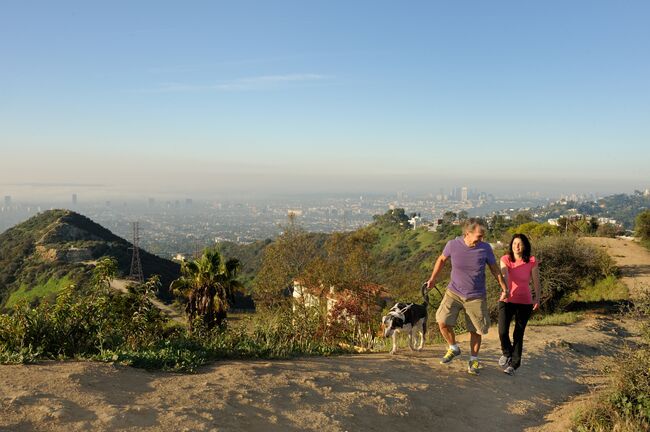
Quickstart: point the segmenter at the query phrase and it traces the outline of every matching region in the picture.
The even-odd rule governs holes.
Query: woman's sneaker
[[[515,370],[512,366],[508,365],[503,371],[505,373],[511,376],[514,376],[515,372]]]
[[[440,364],[445,364],[450,362],[456,357],[460,355],[461,353],[460,349],[454,350],[450,348],[449,348],[446,353],[443,357],[440,362]]]
[[[470,360],[468,363],[468,373],[474,375],[479,375],[479,368],[480,368],[478,360]]]
[[[500,367],[504,367],[511,362],[511,357],[502,355],[499,359],[498,362],[498,364]]]

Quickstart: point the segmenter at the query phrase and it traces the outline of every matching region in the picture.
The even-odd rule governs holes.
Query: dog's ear
[[[387,325],[389,318],[389,316],[383,316],[382,319],[382,325]]]

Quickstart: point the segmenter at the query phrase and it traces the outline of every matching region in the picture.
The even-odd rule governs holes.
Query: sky
[[[625,192],[649,187],[650,125],[650,3],[646,1],[443,2],[431,1],[109,1],[0,1],[0,195],[45,194],[75,190],[100,197],[105,194],[209,196],[223,194],[333,192],[438,192],[439,188],[463,185],[496,192],[535,191],[554,193],[582,191]]]

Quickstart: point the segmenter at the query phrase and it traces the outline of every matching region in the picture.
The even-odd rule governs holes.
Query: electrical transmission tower
[[[139,252],[139,222],[132,222],[133,230],[133,235],[132,250],[133,250],[131,266],[129,278],[140,283],[144,282],[142,267]]]

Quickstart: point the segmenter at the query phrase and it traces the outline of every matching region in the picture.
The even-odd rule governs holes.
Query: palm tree
[[[239,260],[229,258],[226,262],[218,251],[209,249],[204,251],[203,255],[196,260],[184,262],[181,267],[181,277],[172,282],[171,287],[172,292],[186,301],[185,310],[191,330],[195,320],[199,318],[208,329],[224,325],[224,321],[227,317],[228,304],[233,302],[235,292],[241,289],[242,285],[236,279],[240,265]]]

